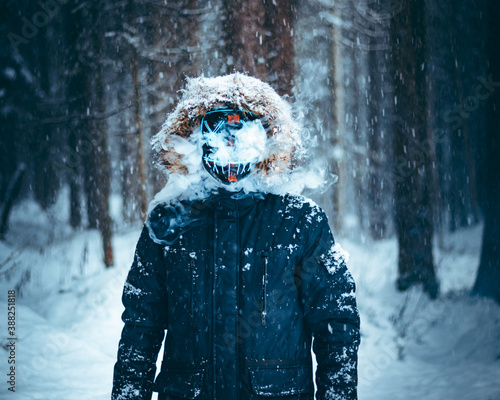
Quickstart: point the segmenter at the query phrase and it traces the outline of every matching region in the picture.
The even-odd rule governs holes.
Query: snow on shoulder
[[[307,161],[308,152],[304,143],[306,140],[309,147],[313,144],[293,117],[291,106],[275,92],[271,86],[253,77],[239,73],[212,78],[202,77],[188,79],[180,100],[176,107],[167,117],[161,129],[152,139],[152,147],[157,156],[157,167],[167,175],[167,183],[150,205],[150,212],[158,203],[170,203],[176,200],[192,200],[205,198],[221,187],[231,191],[256,192],[282,194],[289,193],[300,194],[304,188],[315,189],[324,185],[324,169]],[[202,162],[204,137],[200,130],[201,121],[207,112],[222,108],[240,110],[255,114],[262,124],[266,132],[251,124],[237,139],[242,143],[231,150],[231,157],[244,160],[251,159],[253,169],[251,174],[240,180],[227,185],[217,181],[205,169]],[[216,155],[221,159],[225,159],[226,155],[222,150]],[[211,143],[217,143],[214,137]]]

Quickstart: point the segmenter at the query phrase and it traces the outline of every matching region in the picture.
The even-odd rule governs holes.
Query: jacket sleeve
[[[316,207],[312,217],[308,215],[308,229],[309,235],[307,247],[301,265],[299,276],[299,291],[304,309],[306,323],[313,337],[313,350],[317,359],[316,382],[317,388],[316,399],[321,400],[352,400],[357,399],[357,355],[360,339],[359,329],[360,323],[355,296],[355,283],[346,265],[345,254],[339,244],[335,243],[327,221],[326,215]]]
[[[150,239],[147,228],[144,227],[137,245],[133,262],[124,286],[122,299],[125,309],[122,318],[124,325],[118,350],[118,355],[114,370],[112,400],[147,400],[151,399],[154,378],[155,377],[157,356],[163,340],[166,321],[165,271],[160,247]]]

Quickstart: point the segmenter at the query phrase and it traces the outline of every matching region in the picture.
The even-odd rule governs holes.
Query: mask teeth
[[[205,156],[204,160],[206,161],[212,170],[216,173],[218,173],[218,169],[217,165],[214,161],[210,160],[210,158],[206,156]]]

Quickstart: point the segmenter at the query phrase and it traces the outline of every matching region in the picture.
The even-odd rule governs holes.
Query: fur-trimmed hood
[[[182,90],[182,97],[178,105],[168,116],[160,131],[152,138],[152,146],[157,156],[157,166],[168,175],[173,173],[182,174],[190,173],[182,154],[176,151],[175,146],[181,137],[195,145],[201,120],[207,112],[221,106],[253,112],[266,124],[269,142],[267,159],[257,164],[256,173],[261,173],[267,176],[291,171],[301,155],[302,149],[302,143],[298,125],[293,121],[290,106],[267,84],[255,78],[239,73],[213,78],[200,77],[188,79],[186,87]]]
[[[303,141],[306,137],[308,149],[314,142],[293,119],[290,105],[284,100],[267,84],[255,78],[238,73],[212,78],[201,77],[188,79],[177,107],[169,114],[161,129],[152,139],[152,147],[157,156],[157,167],[167,174],[167,183],[150,204],[150,211],[159,203],[172,203],[179,200],[193,200],[206,198],[221,188],[244,195],[252,193],[300,194],[304,188],[313,189],[321,188],[325,184],[324,175],[326,168],[317,157],[306,163],[306,151]],[[200,129],[201,120],[207,112],[222,107],[226,107],[253,112],[260,118],[266,130],[267,138],[265,149],[251,174],[237,182],[227,185],[217,181],[204,168],[202,160],[203,152],[203,139]]]

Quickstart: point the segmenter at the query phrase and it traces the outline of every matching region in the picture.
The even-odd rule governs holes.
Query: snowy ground
[[[130,264],[140,227],[118,229],[114,239],[116,267],[105,271],[102,265],[99,235],[95,232],[73,232],[64,226],[58,204],[50,214],[43,213],[32,203],[28,202],[17,208],[12,216],[10,232],[0,246],[0,368],[3,378],[0,384],[0,399],[30,399],[99,400],[109,399],[117,345],[122,326],[120,297],[123,283]],[[447,236],[435,255],[442,287],[442,296],[432,303],[416,289],[402,294],[394,290],[397,249],[395,240],[361,244],[339,239],[343,246],[351,254],[349,265],[357,283],[358,302],[362,318],[362,345],[360,349],[359,384],[359,400],[391,399],[418,400],[500,400],[500,307],[491,301],[469,297],[468,292],[473,283],[478,263],[481,235],[479,226]],[[9,392],[6,375],[9,370],[7,340],[7,302],[9,289],[17,289],[16,310],[16,393]]]

